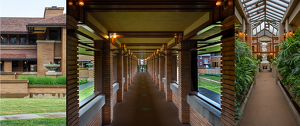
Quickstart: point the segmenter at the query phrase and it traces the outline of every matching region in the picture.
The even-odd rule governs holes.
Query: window
[[[49,33],[49,40],[58,40],[58,31],[56,30],[50,30]]]
[[[4,44],[2,45],[7,44],[8,44],[7,39],[7,35],[1,35],[1,44]]]
[[[36,44],[37,35],[35,34],[30,34],[29,37],[29,44],[32,44],[30,45],[35,44]]]
[[[3,67],[4,61],[0,61],[0,71],[3,71]]]
[[[79,61],[79,68],[87,68],[89,67],[85,64],[88,64],[92,62],[90,61]]]
[[[202,62],[200,62],[200,65],[202,65]]]
[[[61,59],[54,59],[55,64],[61,64]],[[56,72],[61,72],[61,67],[58,67],[56,70]]]
[[[208,59],[204,59],[204,63],[207,64],[208,63]]]
[[[16,45],[17,43],[17,35],[11,35],[9,36],[10,38],[10,44],[12,45]]]
[[[26,34],[23,34],[19,35],[19,41],[20,45],[26,45],[27,44],[26,40],[27,42],[27,35]]]
[[[202,59],[202,56],[200,56],[200,59]]]

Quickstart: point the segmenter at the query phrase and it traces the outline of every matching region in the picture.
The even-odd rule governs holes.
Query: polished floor
[[[189,126],[189,124],[180,124],[178,117],[178,111],[175,105],[171,102],[167,102],[165,99],[165,95],[163,91],[159,91],[158,85],[155,85],[149,74],[145,72],[138,72],[134,78],[132,84],[128,87],[128,91],[124,92],[124,98],[123,102],[119,102],[115,105],[114,110],[114,119],[110,126]]]
[[[284,97],[280,89],[276,83],[276,79],[272,77],[272,73],[270,72],[260,72],[258,77],[256,81],[257,84],[254,87],[251,94],[242,120],[240,125],[243,126],[297,126],[297,124],[288,106],[288,104],[284,98]]]

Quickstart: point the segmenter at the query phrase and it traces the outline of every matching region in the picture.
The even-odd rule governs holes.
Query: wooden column
[[[131,54],[128,54],[128,85],[131,85],[131,68],[132,70],[131,63]]]
[[[66,47],[68,51],[65,53],[67,53],[66,64],[67,71],[66,72],[67,83],[66,87],[67,93],[67,100],[66,98],[67,106],[67,125],[78,126],[79,124],[79,112],[78,107],[79,107],[78,103],[79,103],[78,99],[79,99],[78,85],[77,80],[78,82],[78,74],[76,73],[80,72],[76,69],[78,68],[77,64],[78,64],[77,58],[78,52],[77,54],[78,48],[77,49],[78,44],[78,40],[75,35],[75,29],[77,29],[77,22],[79,21],[75,20],[72,16],[67,15],[67,36]]]
[[[162,81],[162,79],[164,76],[165,72],[164,67],[165,69],[165,65],[164,61],[165,63],[164,55],[165,54],[161,53],[159,55],[159,90],[162,91],[164,90],[164,85]]]
[[[166,50],[165,53],[165,66],[164,64],[165,70],[165,74],[166,82],[164,84],[164,89],[166,97],[166,101],[172,101],[172,90],[170,89],[170,85],[172,77],[172,66],[171,68],[172,62],[172,50]]]
[[[113,93],[113,56],[113,52],[111,51],[112,47],[113,47],[111,42],[107,41],[106,41],[104,42],[103,43],[103,91],[105,95],[105,104],[102,109],[103,109],[103,124],[106,125],[111,123],[113,119],[113,109],[112,105]]]
[[[221,102],[221,106],[222,110],[221,119],[222,125],[232,126],[235,125],[235,105],[234,101],[235,97],[234,98],[235,90],[235,82],[234,84],[235,76],[235,65],[234,61],[235,57],[235,50],[234,25],[235,21],[233,20],[237,17],[234,15],[228,17],[221,22],[222,26],[221,28],[223,37],[222,35],[221,41],[222,45],[221,44],[222,50],[221,49],[222,60],[222,64],[223,64],[221,73],[222,72],[223,73],[222,78],[222,82],[221,87],[222,85]]]
[[[124,69],[123,62],[123,50],[121,49],[117,50],[119,51],[118,56],[117,71],[118,69],[117,76],[117,80],[119,84],[119,88],[117,92],[117,101],[119,102],[123,101],[123,94],[124,90],[123,85],[123,67]]]

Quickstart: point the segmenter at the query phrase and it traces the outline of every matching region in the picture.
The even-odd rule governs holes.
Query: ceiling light
[[[84,6],[84,2],[82,1],[80,1],[78,2],[79,6]]]
[[[217,6],[220,6],[222,3],[222,1],[220,0],[218,0],[216,3]]]

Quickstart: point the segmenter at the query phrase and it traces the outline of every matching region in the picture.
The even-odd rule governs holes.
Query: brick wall
[[[15,79],[15,75],[0,75],[0,79],[2,80],[3,79]]]
[[[102,109],[100,109],[95,115],[86,125],[87,126],[102,126]]]
[[[54,43],[48,42],[38,42],[37,45],[37,75],[45,75],[45,72],[50,71],[44,67],[43,64],[48,64],[50,62],[54,63]]]
[[[94,60],[94,56],[84,55],[80,55],[80,54],[76,57],[78,57],[78,60],[92,60],[90,61]]]
[[[54,46],[54,57],[61,57],[62,55],[62,44],[60,43],[55,43]]]
[[[200,114],[192,107],[190,107],[190,122],[191,126],[212,126],[212,124],[211,124]]]
[[[28,80],[1,80],[0,87],[1,91],[0,89],[1,93],[0,91],[1,95],[3,92],[4,94],[7,93],[28,93]]]
[[[174,92],[172,90],[172,100],[173,104],[177,107],[178,110],[179,107],[179,100],[178,102],[179,98],[178,95]]]
[[[90,78],[94,78],[94,69],[88,70],[89,72],[88,77]]]
[[[54,10],[50,9],[45,9],[44,18],[49,18],[55,16],[57,16],[63,14],[63,9],[58,9]]]
[[[61,56],[61,71],[63,76],[66,76],[66,48],[67,50],[66,43],[66,33],[67,35],[66,31],[66,27],[64,27],[60,30],[62,30],[61,33],[62,34],[61,37],[62,35],[61,40],[61,46],[62,44],[61,50],[62,48],[61,53],[62,53]]]
[[[50,85],[29,85],[28,88],[28,93],[66,93],[66,86],[62,86]]]
[[[88,78],[89,76],[89,72],[88,68],[79,68],[79,77],[82,78]]]
[[[4,63],[4,72],[12,72],[12,61],[10,60],[5,60]]]

